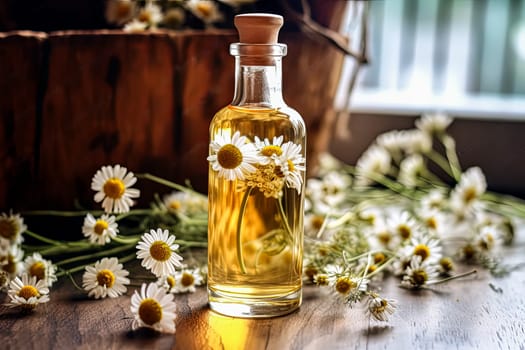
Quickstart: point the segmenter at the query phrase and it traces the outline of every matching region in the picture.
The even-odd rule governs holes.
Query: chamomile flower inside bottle
[[[277,43],[278,32],[283,23],[282,16],[266,14],[243,14],[235,17],[235,24],[239,32],[239,43],[230,44],[230,52],[235,58],[235,91],[232,103],[219,111],[210,123],[209,172],[208,286],[209,304],[212,310],[231,316],[244,317],[268,317],[286,314],[298,308],[301,304],[302,292],[303,220],[304,204],[306,132],[304,121],[296,111],[285,104],[282,95],[281,59],[286,55],[286,45]]]

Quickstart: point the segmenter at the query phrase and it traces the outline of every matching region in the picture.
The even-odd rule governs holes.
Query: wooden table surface
[[[51,291],[51,301],[31,314],[24,315],[0,305],[0,349],[243,349],[481,349],[525,349],[525,269],[517,270],[504,277],[497,278],[479,268],[477,275],[438,286],[433,290],[411,291],[399,288],[396,278],[386,279],[382,296],[398,299],[398,309],[388,323],[381,323],[365,317],[361,304],[351,309],[342,305],[313,286],[305,287],[303,304],[297,312],[283,317],[257,320],[236,319],[215,314],[208,309],[205,289],[200,287],[196,293],[176,296],[178,313],[176,335],[155,334],[145,331],[131,332],[130,296],[135,288],[129,288],[127,295],[116,299],[92,300],[74,288],[69,280],[63,278]],[[505,262],[511,264],[525,262],[525,245],[523,231],[511,248],[505,248]],[[459,270],[466,271],[472,267],[460,265]]]

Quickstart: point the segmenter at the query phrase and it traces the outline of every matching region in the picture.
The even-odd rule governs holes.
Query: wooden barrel
[[[34,32],[13,32],[0,34],[0,210],[18,210],[42,208],[71,209],[75,199],[88,208],[94,207],[90,187],[91,176],[103,165],[118,163],[137,173],[149,172],[180,183],[188,179],[196,189],[205,193],[207,184],[208,125],[215,112],[230,102],[233,96],[234,74],[234,60],[228,53],[229,44],[237,40],[236,32],[230,31],[172,32],[150,32],[131,34],[116,30],[54,32],[49,34]],[[281,41],[289,45],[289,55],[283,59],[283,88],[286,101],[303,115],[307,123],[309,148],[308,153],[311,157],[326,148],[326,141],[320,137],[332,122],[325,118],[325,112],[331,108],[344,56],[328,44],[299,33],[282,33]],[[138,202],[145,207],[151,199],[151,192],[158,189],[138,184],[146,192]]]

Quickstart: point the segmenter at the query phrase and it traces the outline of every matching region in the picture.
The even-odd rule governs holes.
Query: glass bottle
[[[235,17],[235,24],[239,32],[240,43],[230,44],[230,52],[235,58],[235,91],[232,103],[217,112],[210,124],[209,176],[208,279],[209,304],[211,309],[225,315],[239,317],[269,317],[281,315],[291,312],[300,306],[302,297],[302,273],[306,132],[304,121],[296,111],[285,104],[281,89],[281,61],[286,52],[286,45],[277,43],[278,32],[283,22],[282,16],[264,14],[244,14]]]

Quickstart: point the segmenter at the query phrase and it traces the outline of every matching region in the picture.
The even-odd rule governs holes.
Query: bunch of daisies
[[[93,177],[90,187],[95,191],[94,201],[101,204],[103,211],[47,213],[58,215],[84,215],[82,229],[84,239],[76,241],[60,241],[39,235],[27,229],[23,219],[19,214],[1,214],[0,219],[0,289],[7,291],[10,306],[20,306],[24,309],[33,309],[39,304],[49,301],[49,290],[58,277],[69,276],[76,287],[86,292],[88,296],[97,299],[118,297],[126,293],[130,284],[130,272],[124,268],[124,263],[137,259],[141,261],[143,267],[150,271],[152,282],[133,294],[131,310],[135,316],[133,327],[150,327],[156,330],[173,333],[175,329],[175,308],[173,294],[192,292],[205,281],[206,270],[196,263],[192,267],[182,264],[180,250],[192,247],[206,247],[207,223],[207,198],[191,189],[148,174],[142,176],[147,179],[166,185],[176,190],[164,196],[162,200],[157,195],[150,209],[132,209],[141,192],[133,187],[137,181],[137,176],[120,165],[102,167]],[[82,287],[77,285],[71,274],[83,270]],[[23,245],[23,234],[43,245]],[[182,239],[177,239],[170,231],[177,231]],[[54,257],[55,263],[42,257]],[[123,224],[131,218],[131,224]],[[152,226],[157,229],[147,229]]]
[[[408,130],[394,130],[378,136],[374,143],[365,151],[354,166],[349,166],[326,154],[320,158],[320,177],[308,180],[306,189],[307,201],[305,219],[306,250],[304,275],[306,281],[327,288],[349,305],[365,300],[370,315],[383,322],[395,308],[395,301],[382,298],[377,291],[384,276],[390,275],[399,277],[401,287],[412,289],[430,288],[434,285],[472,274],[475,270],[457,271],[457,261],[500,271],[499,257],[502,245],[511,243],[514,231],[512,218],[525,215],[525,205],[518,199],[504,198],[488,191],[485,177],[479,166],[462,170],[456,153],[454,140],[446,131],[452,120],[449,116],[441,114],[425,115],[416,121],[416,128]],[[439,176],[430,169],[440,168]]]

